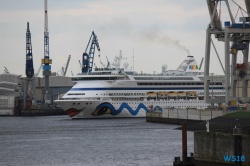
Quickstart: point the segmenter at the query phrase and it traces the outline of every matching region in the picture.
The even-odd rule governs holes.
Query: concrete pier
[[[193,124],[203,122],[199,120],[186,119],[174,118],[172,118],[162,117],[162,113],[160,112],[151,112],[146,114],[146,120],[147,122],[158,123],[162,123],[173,124],[180,125],[184,123],[189,124]]]
[[[213,110],[209,120],[205,120],[208,118],[208,110],[203,110],[206,112],[200,112],[200,110],[192,110],[194,111],[186,110],[178,110],[172,111],[174,110],[164,111],[162,112],[153,112],[147,113],[146,118],[147,122],[161,123],[176,124],[180,125],[184,124],[188,124],[187,127],[188,130],[194,131],[194,150],[193,163],[197,166],[245,166],[250,165],[250,130],[249,111],[231,111]],[[182,162],[180,157],[175,157],[173,164],[175,166],[184,166],[185,155],[183,155]],[[237,128],[241,128],[241,132],[238,132]],[[209,126],[205,123],[209,121]],[[206,127],[210,128],[206,132]],[[185,148],[185,141],[183,145]]]
[[[240,137],[242,137],[242,144],[240,145],[242,149],[241,155],[239,156],[236,149],[234,148],[238,146],[239,145],[235,145],[235,140],[236,142],[235,135],[232,134],[234,133],[211,132],[195,132],[194,135],[194,156],[195,160],[198,165],[207,166],[214,165],[218,166],[231,165],[240,165],[245,166],[250,165],[250,135],[246,135],[244,134]],[[235,156],[236,161],[232,161],[232,156]],[[225,161],[225,156],[229,156],[227,158],[228,161]]]

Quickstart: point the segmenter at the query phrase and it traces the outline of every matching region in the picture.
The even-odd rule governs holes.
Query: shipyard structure
[[[15,111],[16,99],[17,99],[19,95],[20,85],[20,76],[18,75],[6,73],[2,74],[0,74],[0,115],[12,115],[16,114]]]
[[[27,77],[22,77],[18,75],[7,73],[3,73],[5,74],[0,74],[0,116],[24,115],[33,114],[31,113],[38,114],[36,113],[45,114],[50,114],[50,112],[56,112],[60,111],[56,104],[52,103],[44,103],[44,99],[43,90],[45,86],[45,79],[40,77],[34,77],[36,100],[35,102],[34,97],[34,93],[32,89],[32,85],[27,86],[27,90],[29,94],[26,98],[25,103],[23,99],[24,97],[24,88]],[[61,97],[65,93],[73,86],[73,82],[71,81],[70,77],[59,76],[55,76],[55,73],[52,73],[52,76],[50,76],[49,85],[51,90],[52,100],[57,99]]]

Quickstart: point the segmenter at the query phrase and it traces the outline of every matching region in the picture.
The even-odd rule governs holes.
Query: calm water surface
[[[43,117],[0,117],[0,166],[46,166],[50,165],[57,166],[65,165],[68,166],[135,166],[171,166],[175,156],[181,156],[182,152],[181,135],[181,130],[175,130],[176,125],[172,125],[152,123],[148,123],[144,118],[122,119],[100,119],[72,120],[67,116],[47,116]],[[193,133],[188,131],[188,154],[193,151]]]

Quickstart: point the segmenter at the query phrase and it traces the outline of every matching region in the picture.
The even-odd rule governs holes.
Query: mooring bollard
[[[181,162],[180,157],[174,157],[173,166],[195,166],[194,155],[193,153],[190,153],[190,157],[187,157],[187,125],[188,124],[184,123],[182,125],[182,160]]]
[[[185,164],[187,160],[187,124],[182,124],[182,149],[183,163]]]

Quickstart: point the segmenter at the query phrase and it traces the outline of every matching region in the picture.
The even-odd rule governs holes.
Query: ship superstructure
[[[68,113],[71,118],[85,118],[136,117],[145,117],[146,112],[155,111],[162,111],[163,109],[176,108],[184,109],[188,108],[207,109],[210,105],[204,102],[204,89],[203,72],[199,69],[193,56],[188,56],[176,70],[168,70],[166,65],[162,65],[162,72],[159,74],[150,74],[138,73],[128,68],[128,64],[124,63],[124,68],[121,68],[117,65],[113,68],[97,68],[90,73],[73,76],[72,79],[76,84],[59,100],[54,101]],[[211,92],[214,98],[224,98],[224,87],[222,81],[215,76],[214,80],[211,86]],[[122,58],[121,56],[115,56],[115,64],[119,64]]]

